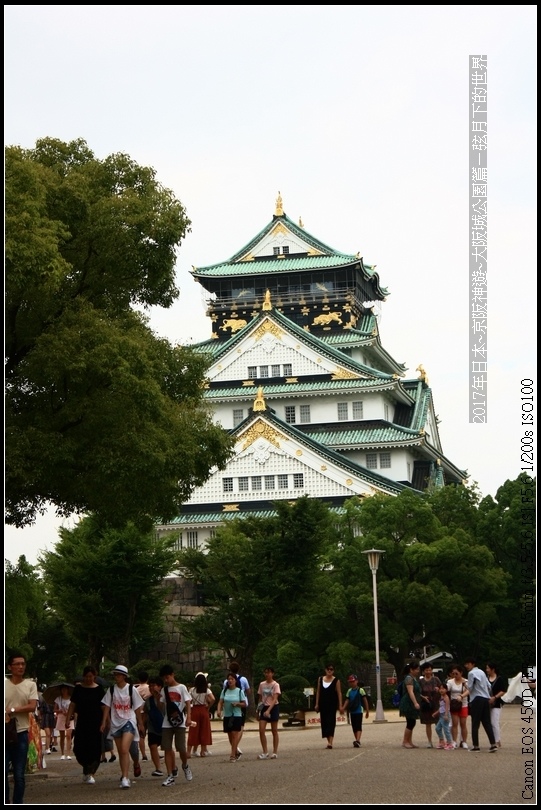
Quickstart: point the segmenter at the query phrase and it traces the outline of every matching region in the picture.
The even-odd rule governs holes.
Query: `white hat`
[[[122,674],[126,676],[128,676],[128,669],[126,666],[122,665],[117,665],[112,671],[113,674],[117,673]]]

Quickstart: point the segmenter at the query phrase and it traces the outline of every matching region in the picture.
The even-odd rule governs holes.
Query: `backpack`
[[[361,693],[361,687],[358,687],[356,696],[353,699],[349,698],[348,709],[349,713],[355,713],[359,708],[362,704],[362,699],[363,695]]]
[[[395,708],[398,708],[402,697],[404,692],[404,681],[401,681],[398,685],[392,697],[392,703]]]
[[[130,706],[132,709],[133,707],[133,686],[130,682],[129,685]],[[112,701],[114,689],[114,685],[110,685],[109,689],[111,697],[111,701]]]

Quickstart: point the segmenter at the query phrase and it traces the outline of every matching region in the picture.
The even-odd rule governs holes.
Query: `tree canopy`
[[[153,519],[171,519],[194,488],[205,481],[214,465],[222,469],[230,453],[231,439],[221,427],[214,425],[202,398],[207,362],[202,354],[159,338],[149,329],[147,318],[137,309],[155,305],[169,307],[179,294],[173,280],[177,248],[191,227],[183,205],[156,180],[154,169],[139,166],[127,156],[119,153],[98,161],[82,139],[67,143],[53,139],[42,139],[31,151],[14,146],[6,147],[6,367],[6,522],[19,527],[30,524],[52,502],[60,515],[95,512],[112,526],[134,521],[148,528]]]
[[[105,525],[94,515],[81,520],[74,529],[59,529],[60,539],[54,551],[44,553],[40,559],[43,572],[48,604],[73,636],[84,642],[90,662],[96,667],[104,654],[113,660],[129,663],[130,651],[138,646],[145,648],[160,635],[164,603],[161,583],[174,567],[177,557],[174,538],[157,540],[153,533],[143,534],[132,523],[119,530]]]

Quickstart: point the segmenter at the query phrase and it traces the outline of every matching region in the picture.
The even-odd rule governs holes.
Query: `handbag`
[[[11,718],[5,725],[5,744],[8,746],[12,746],[17,744],[18,740],[17,723],[15,718]]]
[[[184,726],[184,715],[182,711],[175,702],[172,701],[169,696],[168,688],[165,686],[164,688],[166,700],[166,711],[169,722],[173,728],[179,728]]]
[[[462,699],[452,698],[450,701],[450,708],[451,712],[456,713],[460,712],[462,708]]]

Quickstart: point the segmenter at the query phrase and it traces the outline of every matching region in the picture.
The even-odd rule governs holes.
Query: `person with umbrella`
[[[74,688],[73,684],[63,681],[52,685],[44,691],[43,696],[44,700],[48,703],[53,703],[56,716],[56,729],[59,733],[61,754],[61,760],[71,760],[72,737],[73,723],[66,723],[66,718],[70,703],[71,694]]]
[[[101,757],[102,737],[101,727],[102,717],[102,700],[105,693],[103,687],[98,682],[96,669],[92,666],[86,666],[83,671],[82,682],[77,684],[73,691],[66,718],[68,725],[75,715],[77,720],[73,736],[74,738],[73,749],[77,762],[83,767],[83,783],[95,785],[95,774],[99,766]]]

